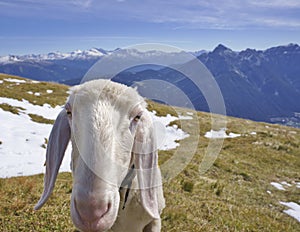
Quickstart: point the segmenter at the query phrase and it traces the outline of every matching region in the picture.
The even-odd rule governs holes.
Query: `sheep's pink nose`
[[[83,199],[74,199],[74,203],[73,201],[75,212],[72,212],[72,217],[76,218],[75,219],[74,223],[77,227],[83,231],[104,231],[107,226],[108,221],[105,216],[107,215],[111,207],[111,204],[91,198],[90,199],[86,198]]]
[[[81,217],[81,219],[87,222],[89,222],[101,219],[108,211],[109,209],[109,204],[105,204],[93,205],[86,202],[81,202],[83,201],[76,202],[75,200],[76,207],[80,217]]]

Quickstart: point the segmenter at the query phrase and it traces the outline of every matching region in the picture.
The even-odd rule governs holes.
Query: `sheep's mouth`
[[[117,215],[113,215],[117,213],[115,213],[112,206],[112,203],[108,203],[102,214],[103,215],[97,215],[97,217],[94,217],[89,220],[85,220],[81,214],[80,215],[80,211],[77,206],[76,202],[73,198],[72,200],[71,205],[71,214],[72,220],[75,226],[81,231],[99,232],[106,231],[112,227],[115,221]]]

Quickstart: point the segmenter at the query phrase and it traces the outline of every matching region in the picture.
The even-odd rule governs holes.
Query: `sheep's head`
[[[71,216],[76,227],[84,231],[105,231],[113,225],[117,217],[120,201],[119,188],[133,164],[137,170],[142,203],[147,212],[154,218],[159,217],[155,188],[161,182],[153,181],[153,178],[161,180],[157,166],[157,157],[152,130],[151,120],[146,110],[146,103],[134,89],[110,81],[96,80],[73,88],[65,108],[58,117],[51,132],[47,149],[45,184],[44,192],[35,209],[39,209],[48,199],[53,189],[59,167],[69,140],[72,140],[72,157],[73,187],[71,201]]]

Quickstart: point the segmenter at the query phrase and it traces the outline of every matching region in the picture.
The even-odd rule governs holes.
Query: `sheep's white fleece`
[[[95,98],[99,98],[97,100],[101,99],[101,106],[102,110],[111,105],[112,101],[115,107],[124,114],[131,112],[130,115],[136,115],[141,108],[146,108],[147,105],[143,98],[139,95],[135,89],[126,87],[126,85],[120,84],[105,80],[97,80],[88,82],[83,85],[73,87],[71,90],[72,92],[69,101],[73,104],[74,98],[79,95],[84,96],[85,102],[80,104],[86,104],[95,102]],[[116,232],[141,232],[144,228],[144,232],[151,231],[156,232],[160,231],[161,227],[160,219],[153,219],[145,210],[141,203],[140,192],[138,189],[138,182],[137,177],[134,177],[132,185],[132,190],[130,190],[128,200],[127,199],[125,210],[123,208],[126,189],[124,188],[120,193],[121,200],[120,201],[117,219],[112,228],[107,231]],[[160,186],[158,193],[158,200],[159,212],[161,213],[165,205],[165,201],[162,189]],[[109,130],[109,124],[106,125],[99,128],[104,131],[99,134],[105,134],[105,131]],[[106,137],[106,141],[102,141],[104,144],[109,142],[112,138]]]
[[[159,232],[161,228],[160,214],[165,206],[165,201],[163,195],[161,175],[159,170],[154,128],[151,119],[146,109],[146,102],[135,90],[124,85],[105,80],[94,80],[72,88],[71,94],[66,104],[65,109],[60,112],[53,126],[49,139],[46,155],[46,172],[44,180],[44,191],[35,209],[41,209],[52,193],[57,176],[59,167],[63,158],[68,142],[72,140],[72,162],[71,167],[73,175],[73,186],[71,200],[71,215],[74,225],[84,231],[142,232]],[[120,184],[127,180],[128,167],[134,167],[134,174],[128,197],[124,210],[126,187],[119,189]]]

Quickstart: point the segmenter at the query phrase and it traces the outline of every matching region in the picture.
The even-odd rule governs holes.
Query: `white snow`
[[[279,190],[285,191],[285,189],[282,184],[274,182],[269,183],[274,187]]]
[[[24,80],[9,78],[3,80],[5,81],[15,83],[26,83],[26,81]]]
[[[168,114],[168,115],[164,117],[160,117],[156,116],[156,112],[151,112],[156,131],[157,142],[157,146],[159,150],[167,150],[174,149],[179,146],[179,143],[174,142],[177,140],[181,140],[188,137],[189,135],[182,130],[178,129],[176,125],[172,126],[168,126],[169,123],[176,120],[180,119],[180,118],[172,116]]]
[[[251,132],[250,135],[257,135],[257,132]]]
[[[9,56],[1,56],[0,59],[0,63],[8,63],[9,61]]]
[[[297,182],[296,184],[296,188],[300,188],[300,182]]]
[[[300,222],[300,205],[294,202],[284,202],[280,201],[279,203],[283,205],[288,207],[289,208],[288,210],[284,210],[283,212],[294,218],[299,222]],[[279,183],[275,182],[271,182],[270,184],[274,187],[279,190],[283,190],[283,191],[287,190],[283,187],[283,185],[289,187],[293,187],[295,184],[298,189],[298,185],[299,183],[292,181],[292,184],[289,183],[285,181],[283,181]],[[272,193],[270,191],[266,191],[270,194]]]
[[[5,103],[10,105],[24,108],[26,110],[19,110],[20,115],[13,114],[4,110],[0,109],[0,117],[1,121],[0,126],[0,141],[2,142],[0,145],[0,178],[38,174],[39,173],[44,173],[45,169],[43,165],[45,161],[45,157],[46,149],[41,146],[45,144],[45,138],[48,138],[52,127],[52,125],[33,122],[28,115],[29,113],[36,114],[48,119],[55,119],[61,110],[62,106],[57,106],[53,108],[49,105],[45,104],[42,106],[34,105],[25,100],[20,101],[13,99],[0,97],[0,104]],[[174,141],[183,139],[189,136],[188,134],[174,126],[166,126],[171,122],[179,118],[168,115],[164,117],[159,117],[152,113],[152,115],[155,125],[160,143],[158,147],[161,150],[166,150],[175,148],[180,145]],[[60,171],[70,171],[71,149],[71,144],[69,144],[66,154],[61,166]]]
[[[38,81],[33,80],[30,82],[36,84],[37,83],[41,83]]]
[[[0,124],[0,140],[2,143],[0,146],[0,158],[1,162],[0,167],[0,177],[2,178],[16,176],[31,175],[41,173],[43,173],[45,169],[43,165],[45,161],[45,149],[41,147],[45,142],[45,138],[48,138],[52,126],[47,124],[41,124],[33,122],[28,115],[25,114],[17,115],[4,111],[0,108],[0,117],[2,122],[6,122]],[[70,171],[70,148],[68,148],[66,153],[67,153],[60,169],[60,171]]]
[[[217,139],[234,138],[242,136],[240,135],[242,134],[238,134],[230,132],[228,135],[226,132],[227,128],[223,128],[218,131],[212,130],[208,132],[206,132],[204,136],[207,138],[212,139]]]
[[[3,82],[3,80],[0,80],[0,84],[4,83]]]
[[[290,208],[290,209],[282,211],[285,213],[294,218],[299,222],[300,222],[300,205],[294,202],[280,202],[280,204],[281,204]]]
[[[7,64],[7,63],[18,62],[19,60],[19,58],[18,57],[13,55],[8,55],[10,56],[1,56],[0,59],[0,63]]]
[[[32,95],[34,93],[32,91],[28,91],[27,93]]]
[[[289,187],[293,186],[285,181],[282,181],[281,184],[283,185],[285,185]]]
[[[54,60],[59,59],[57,60],[66,59],[86,59],[105,56],[106,54],[110,54],[110,51],[105,51],[100,49],[94,48],[93,48],[89,50],[83,50],[85,51],[78,50],[71,52],[66,53],[58,52],[51,52],[47,54],[39,54],[35,55],[35,54],[24,55],[20,55],[20,56],[16,55],[0,56],[0,63],[4,64],[11,63],[27,61],[35,61],[50,60]]]
[[[30,103],[26,100],[19,101],[14,99],[0,97],[0,104],[3,103],[4,103],[8,104],[12,106],[21,107],[25,109],[24,111],[20,110],[22,112],[28,114],[34,114],[39,115],[47,119],[51,119],[54,120],[61,110],[62,108],[61,106],[57,106],[54,108],[47,104],[42,105],[44,106],[34,105]]]
[[[53,93],[53,90],[46,90],[46,91],[48,94]]]
[[[34,93],[35,96],[39,96],[42,95],[38,92]]]

